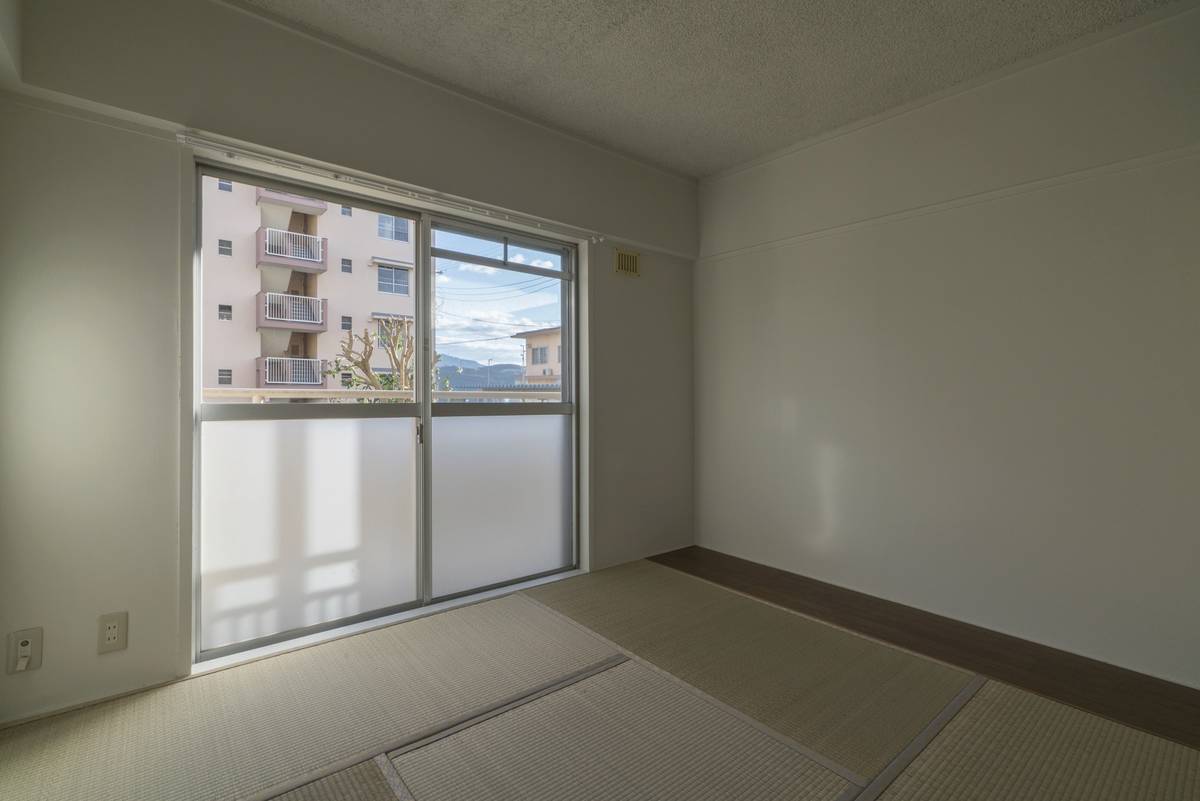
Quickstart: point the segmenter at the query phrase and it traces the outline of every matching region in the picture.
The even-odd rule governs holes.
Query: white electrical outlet
[[[13,632],[8,635],[6,670],[8,674],[23,672],[40,668],[42,660],[42,644],[43,632],[42,628],[38,627]]]
[[[123,611],[104,614],[99,617],[98,628],[98,654],[126,649],[128,642],[128,612]]]

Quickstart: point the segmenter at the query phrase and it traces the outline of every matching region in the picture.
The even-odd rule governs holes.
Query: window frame
[[[579,357],[579,338],[576,318],[580,288],[578,265],[578,246],[569,242],[443,215],[432,215],[430,229],[422,241],[429,243],[430,272],[435,259],[445,259],[560,280],[564,283],[564,290],[560,292],[560,344],[566,344],[564,360],[560,362],[560,400],[556,402],[490,403],[459,402],[451,403],[433,403],[435,414],[496,414],[485,407],[553,407],[578,416],[578,391],[576,364]],[[434,229],[491,239],[503,242],[506,255],[510,242],[546,252],[560,252],[562,270],[481,256],[432,246]],[[430,330],[430,347],[436,347],[436,332]],[[434,286],[430,291],[431,295],[437,291]]]
[[[385,294],[411,297],[412,278],[411,274],[414,268],[400,265],[377,263],[376,290]],[[383,289],[385,269],[391,277],[390,284],[397,286],[395,276],[400,272],[406,273],[403,292]]]
[[[409,243],[412,241],[411,234],[412,229],[408,223],[412,221],[400,215],[380,213],[377,222],[377,238],[383,239],[389,241],[395,241]],[[397,224],[401,220],[405,221],[404,230],[404,238],[396,237]],[[386,227],[390,229],[390,234],[386,235],[382,232],[385,227],[384,222],[385,218],[389,221]]]
[[[191,302],[190,337],[193,406],[190,457],[194,491],[188,492],[191,520],[191,603],[192,631],[191,664],[339,627],[546,576],[578,569],[581,557],[582,504],[580,486],[581,424],[575,366],[580,347],[576,318],[581,289],[578,262],[583,239],[548,238],[511,225],[496,227],[430,208],[408,206],[398,194],[396,203],[292,178],[279,178],[275,165],[253,168],[242,161],[235,169],[217,160],[196,156],[191,192],[194,204],[193,233],[195,248],[184,248],[191,256],[191,276],[185,276],[185,298]],[[418,598],[412,602],[201,652],[200,614],[200,431],[204,423],[240,420],[275,420],[415,417],[418,445],[417,560]],[[204,253],[203,178],[223,178],[268,189],[314,197],[407,221],[407,240],[414,248],[414,265],[388,266],[408,270],[408,296],[412,298],[418,381],[415,401],[388,403],[207,403],[202,400],[203,326],[209,323],[199,311],[203,301],[202,276]],[[432,596],[432,443],[435,418],[529,415],[569,416],[569,463],[564,480],[569,495],[571,552],[569,564],[532,576],[515,577],[497,584],[439,597]],[[461,230],[480,230],[543,250],[562,253],[562,271],[512,263],[502,265],[507,270],[555,278],[564,282],[561,298],[561,344],[565,345],[560,401],[499,403],[483,400],[436,403],[431,374],[434,347],[433,268],[432,230],[435,225]],[[446,257],[478,263],[480,258],[464,254],[462,259],[452,253]]]

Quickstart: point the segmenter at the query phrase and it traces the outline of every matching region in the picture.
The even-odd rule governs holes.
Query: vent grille
[[[632,277],[636,277],[640,276],[639,253],[616,250],[615,271],[620,274]]]

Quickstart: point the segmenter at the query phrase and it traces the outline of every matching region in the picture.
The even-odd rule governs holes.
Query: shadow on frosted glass
[[[443,596],[570,566],[572,559],[571,420],[570,416],[527,416],[449,417],[435,419],[433,443],[433,595]]]
[[[346,420],[323,420],[207,422],[201,428],[201,650],[206,650],[410,602],[416,599],[416,485],[413,420]]]

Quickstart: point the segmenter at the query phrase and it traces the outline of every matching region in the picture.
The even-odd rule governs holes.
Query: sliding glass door
[[[199,295],[195,309],[197,413],[196,658],[204,659],[574,566],[575,562],[574,248],[564,244],[275,181],[204,168],[200,176]]]
[[[484,587],[564,569],[574,564],[574,407],[572,394],[574,265],[571,250],[562,245],[451,222],[435,221],[431,229],[437,386],[433,390],[432,489],[432,592],[435,597],[453,596]]]

